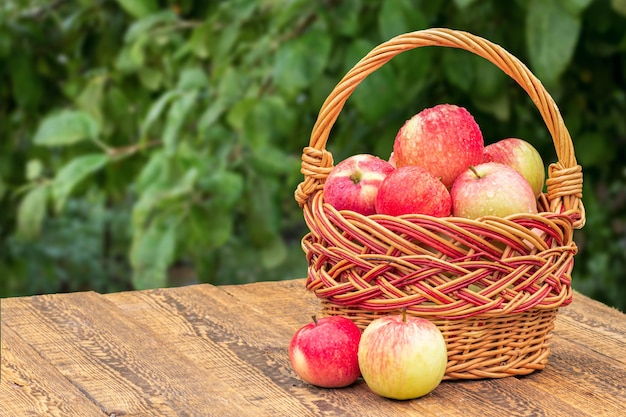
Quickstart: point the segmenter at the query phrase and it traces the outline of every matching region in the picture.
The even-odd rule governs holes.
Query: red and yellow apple
[[[475,219],[487,215],[502,217],[520,213],[537,213],[537,200],[529,183],[519,172],[507,165],[493,162],[488,162],[471,167],[458,176],[451,189],[452,211],[453,216]]]
[[[330,204],[337,210],[351,210],[364,215],[370,215],[375,213],[375,201],[379,186],[383,180],[394,168],[389,162],[370,154],[358,154],[347,158],[335,165],[325,180],[324,189],[324,201]]]
[[[295,372],[303,381],[316,386],[327,388],[340,388],[350,385],[356,381],[360,375],[358,360],[358,348],[362,332],[351,320],[342,316],[329,316],[318,319],[314,317],[312,322],[305,325],[297,330],[291,340],[288,352],[290,361]]]
[[[379,188],[375,203],[376,213],[394,216],[405,214],[424,214],[439,217],[444,217],[450,215],[451,209],[451,200],[449,192],[443,183],[424,168],[417,166],[404,166],[393,171],[383,180]]]
[[[423,167],[436,177],[440,178],[444,185],[449,188],[459,174],[472,165],[476,165],[482,162],[483,156],[484,142],[482,134],[478,125],[473,117],[465,108],[449,104],[442,104],[423,110],[412,117],[401,127],[395,139],[393,150],[396,167],[400,167],[414,165]]]
[[[362,376],[368,387],[378,395],[392,399],[403,400],[421,397],[433,391],[442,381],[447,365],[447,347],[441,331],[431,322],[422,318],[407,316],[405,312],[401,315],[390,315],[375,319],[365,328],[359,344],[358,359]]]
[[[545,170],[544,163],[540,154],[534,146],[524,140],[517,138],[506,138],[485,146],[483,158],[483,162],[498,162],[512,167],[522,174],[527,180],[531,186],[536,197],[542,193],[545,179]]]

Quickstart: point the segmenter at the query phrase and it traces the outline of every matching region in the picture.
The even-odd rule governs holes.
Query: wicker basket
[[[376,47],[351,69],[337,85],[323,104],[302,157],[304,180],[297,188],[295,198],[302,208],[310,231],[301,242],[309,265],[306,285],[321,301],[323,315],[341,315],[350,318],[362,329],[374,318],[406,309],[409,315],[426,317],[438,326],[447,342],[448,362],[445,379],[495,378],[528,374],[545,367],[550,351],[549,341],[558,309],[572,300],[571,272],[577,247],[573,239],[573,230],[584,226],[585,214],[582,202],[582,170],[575,160],[572,142],[556,104],[539,81],[524,64],[499,46],[469,33],[445,29],[427,29],[398,36]],[[539,213],[510,216],[506,218],[486,217],[476,220],[452,217],[442,218],[420,215],[389,216],[383,215],[364,216],[350,211],[337,211],[323,200],[323,184],[333,165],[332,155],[325,148],[331,129],[348,98],[362,80],[399,53],[423,46],[440,46],[464,49],[489,60],[518,83],[528,94],[538,109],[553,139],[558,161],[549,166],[545,193],[539,197]]]

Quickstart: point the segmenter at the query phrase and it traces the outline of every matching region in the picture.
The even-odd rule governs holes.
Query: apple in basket
[[[512,167],[522,174],[527,180],[531,186],[536,197],[542,193],[545,179],[545,167],[541,156],[537,149],[527,142],[518,138],[505,138],[484,147],[483,162],[498,162]]]
[[[389,162],[370,154],[360,154],[350,156],[334,166],[324,182],[324,201],[330,204],[337,210],[351,210],[364,215],[370,215],[375,213],[375,199],[380,185],[383,180],[394,168]]]
[[[455,181],[450,191],[452,202],[452,212],[454,216],[474,219],[487,215],[502,217],[519,213],[537,213],[537,200],[529,183],[519,172],[507,165],[494,162],[488,162],[471,167],[462,173]]]
[[[342,316],[329,316],[318,319],[314,317],[312,322],[305,325],[297,330],[291,340],[288,353],[291,364],[297,375],[304,381],[313,385],[325,388],[340,388],[350,385],[356,381],[360,375],[358,360],[358,348],[362,331],[350,320]]]
[[[451,186],[458,175],[470,166],[480,164],[483,158],[484,142],[479,126],[471,115],[465,108],[450,104],[442,104],[422,110],[405,122],[398,132],[394,141],[393,152],[396,167],[411,165],[417,165],[425,168],[442,181],[447,188]]]
[[[439,217],[444,217],[449,215],[451,211],[451,197],[445,185],[424,168],[417,166],[406,166],[395,169],[383,180],[378,191],[375,202],[376,213],[394,216],[405,214],[424,214]]]
[[[431,322],[423,318],[407,316],[404,309],[402,315],[383,316],[372,321],[364,330],[359,345],[358,358],[362,376],[368,387],[378,395],[392,399],[403,400],[421,397],[433,391],[440,383],[444,376],[448,360],[446,343],[440,330]]]

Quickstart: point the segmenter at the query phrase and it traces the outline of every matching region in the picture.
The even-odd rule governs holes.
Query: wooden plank
[[[0,390],[0,416],[50,416],[54,417],[77,416],[107,416],[104,410],[99,408],[82,392],[41,357],[28,345],[7,325],[3,322],[1,326],[1,367]]]
[[[572,304],[560,309],[555,326],[554,334],[590,348],[597,352],[626,364],[626,315],[614,309],[580,294],[576,293]]]
[[[56,368],[80,390],[88,395],[108,415],[140,416],[155,415],[165,416],[198,415],[206,416],[243,415],[237,405],[242,396],[235,389],[225,386],[212,374],[190,362],[165,339],[131,320],[103,297],[94,293],[61,294],[3,300],[2,308],[2,320],[6,322],[46,361]],[[212,398],[206,395],[217,388],[225,390],[223,396]],[[155,315],[152,319],[157,321],[161,318]]]
[[[244,411],[240,415],[253,415],[264,409],[268,415],[314,415],[308,406],[290,398],[276,382],[288,386],[292,381],[284,368],[274,360],[277,347],[269,341],[281,338],[270,327],[254,326],[259,319],[251,316],[246,308],[231,297],[221,298],[214,295],[226,295],[212,286],[201,285],[161,290],[108,294],[107,298],[131,319],[153,332],[177,343],[177,350],[206,374],[211,374],[225,386],[230,387],[224,394],[225,398],[233,397],[233,388],[239,394],[238,405]],[[220,391],[212,388],[209,392],[214,395]],[[249,320],[253,325],[241,326]],[[153,320],[158,315],[162,320]]]
[[[534,388],[543,391],[554,398],[559,398],[561,403],[565,403],[577,410],[565,415],[583,415],[612,417],[617,416],[626,416],[626,368],[620,360],[599,353],[578,341],[567,340],[557,336],[552,340],[552,351],[547,368],[530,378],[523,380]],[[543,404],[549,404],[555,411],[562,411],[561,406],[550,401]]]
[[[274,285],[260,285],[271,302],[272,314],[258,314],[254,306],[240,301],[232,295],[215,287],[203,285],[164,290],[111,294],[106,296],[122,310],[126,311],[155,333],[165,334],[168,338],[180,341],[179,350],[200,366],[210,366],[215,357],[223,357],[226,372],[221,377],[231,385],[237,386],[248,395],[248,404],[241,405],[251,415],[256,415],[261,410],[272,410],[271,415],[319,416],[324,415],[359,416],[368,415],[435,415],[464,416],[464,409],[455,409],[433,395],[409,402],[397,402],[384,399],[370,392],[361,379],[352,386],[341,389],[320,389],[302,382],[293,371],[288,358],[287,349],[296,325],[293,315],[307,317],[306,308],[314,309],[281,294],[271,295]],[[166,310],[172,310],[165,326],[148,318],[153,314],[164,315]],[[483,405],[484,410],[490,410],[489,406]],[[253,288],[260,288],[254,283]]]
[[[621,399],[626,397],[624,390],[625,379],[623,364],[625,349],[622,342],[626,333],[626,315],[577,293],[572,304],[560,311],[552,344],[552,352],[547,369],[524,377],[482,381],[459,381],[445,382],[436,390],[436,395],[441,395],[440,401],[452,403],[461,410],[464,405],[474,407],[488,398],[490,410],[482,411],[480,415],[496,415],[503,412],[507,415],[516,415],[546,404],[551,404],[549,415],[608,415],[626,415]],[[317,301],[312,293],[304,291],[304,280],[295,280],[276,285],[264,283],[241,286],[230,286],[220,287],[233,296],[265,314],[269,314],[283,303],[293,303],[293,296],[307,299],[305,304],[315,308]],[[309,315],[315,313],[314,309],[300,312],[295,321],[309,321]],[[543,411],[539,408],[529,415],[542,415]],[[569,375],[573,368],[578,378],[572,379]],[[601,380],[596,377],[598,369],[605,376]],[[507,408],[507,404],[516,406]]]
[[[481,381],[460,381],[444,382],[431,394],[422,398],[406,402],[396,402],[383,399],[372,393],[361,380],[351,387],[339,390],[322,390],[302,383],[292,371],[286,354],[288,343],[296,328],[310,320],[310,316],[318,311],[318,303],[314,296],[302,290],[301,281],[275,283],[258,283],[240,286],[219,287],[223,293],[210,286],[187,287],[181,289],[143,293],[148,300],[138,298],[138,292],[110,295],[121,309],[142,310],[141,317],[150,317],[152,309],[174,308],[159,305],[168,297],[176,297],[165,302],[179,310],[171,316],[176,320],[186,316],[190,318],[168,328],[152,328],[154,332],[171,331],[176,328],[182,329],[168,336],[179,340],[182,330],[188,328],[188,324],[207,313],[221,311],[222,315],[209,319],[213,329],[220,329],[222,342],[229,341],[233,359],[232,369],[242,368],[244,363],[268,376],[269,385],[261,390],[256,385],[246,388],[255,392],[268,390],[267,394],[258,397],[271,398],[272,403],[297,400],[318,415],[323,415],[324,410],[333,410],[340,415],[438,415],[463,416],[469,408],[477,415],[498,417],[504,415],[541,415],[541,404],[549,403],[559,407],[563,415],[586,415],[576,408],[540,389],[535,389],[526,381],[515,378]],[[202,348],[188,338],[189,348],[181,349],[192,357],[201,354]],[[266,351],[265,361],[259,359],[254,351]],[[283,389],[285,393],[272,392],[271,383]],[[153,300],[162,299],[148,311],[143,311]],[[240,383],[240,375],[233,373],[232,378]],[[254,314],[241,315],[242,310],[254,311]],[[146,320],[145,325],[155,325],[152,321]],[[210,337],[215,339],[215,330]]]

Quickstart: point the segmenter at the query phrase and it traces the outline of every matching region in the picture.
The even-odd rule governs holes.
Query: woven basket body
[[[303,182],[299,185],[295,195],[310,231],[301,242],[308,261],[307,286],[321,301],[323,315],[340,315],[348,317],[363,329],[374,319],[383,315],[398,313],[406,307],[407,314],[427,318],[435,323],[443,333],[448,349],[448,363],[445,379],[495,378],[527,374],[545,367],[550,351],[549,343],[558,309],[572,301],[571,272],[577,248],[573,240],[573,230],[584,225],[585,215],[582,203],[582,171],[575,158],[571,139],[554,101],[524,64],[497,45],[471,34],[447,29],[429,29],[398,36],[376,47],[350,70],[330,94],[323,105],[302,158]],[[518,83],[535,103],[553,139],[558,160],[549,166],[545,193],[539,197],[539,213],[510,216],[506,218],[489,217],[473,220],[453,217],[439,218],[422,215],[387,216],[383,215],[364,216],[350,211],[338,211],[324,202],[323,184],[333,165],[332,155],[325,149],[330,131],[349,96],[362,80],[399,53],[423,46],[438,46],[464,49],[489,60]]]

